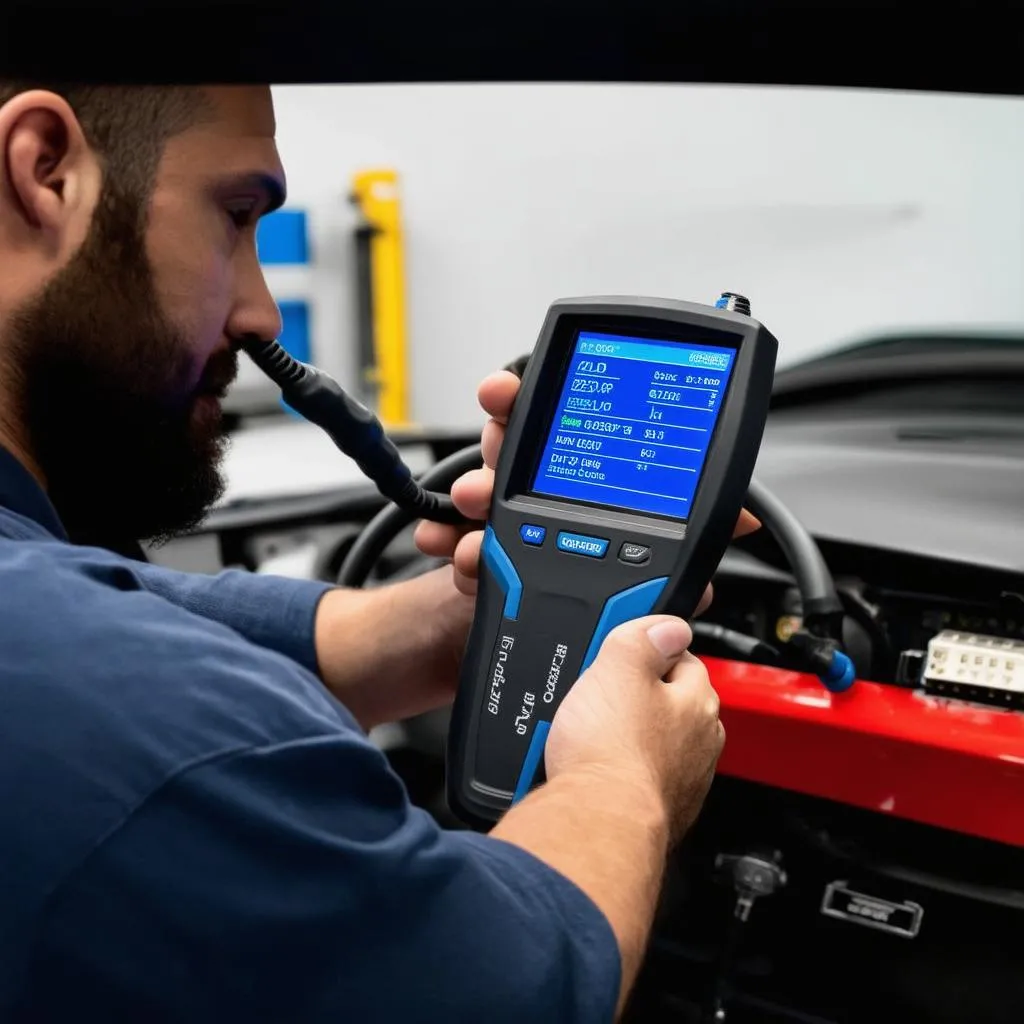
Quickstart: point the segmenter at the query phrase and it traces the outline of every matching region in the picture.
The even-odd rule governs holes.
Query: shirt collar
[[[44,491],[25,467],[8,451],[0,445],[0,506],[32,521],[58,539],[67,540],[67,534],[54,507]]]

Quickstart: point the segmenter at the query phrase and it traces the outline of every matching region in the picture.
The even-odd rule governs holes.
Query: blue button
[[[668,580],[667,576],[652,579],[611,596],[606,602],[580,669],[581,674],[594,660],[604,640],[612,629],[623,623],[649,614],[662,592]]]
[[[499,542],[492,528],[488,526],[485,530],[482,552],[483,561],[494,576],[505,597],[504,614],[506,618],[517,619],[522,593],[522,582],[511,560]]]
[[[606,539],[561,531],[557,536],[557,546],[559,550],[595,558],[604,558],[610,542]]]
[[[523,524],[520,529],[520,534],[523,542],[529,545],[539,546],[543,544],[546,534],[546,527],[529,524]]]

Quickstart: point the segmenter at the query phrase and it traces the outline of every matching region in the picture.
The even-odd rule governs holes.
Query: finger
[[[494,471],[488,468],[482,468],[477,470],[471,470],[455,481],[451,489],[452,500],[459,512],[469,519],[479,522],[486,519],[490,507],[494,484]]]
[[[684,653],[692,640],[692,632],[685,620],[673,616],[658,615],[644,617],[619,625],[608,634],[594,662],[594,667],[619,677],[633,679],[660,680]]]
[[[496,468],[500,450],[505,434],[505,426],[494,419],[490,419],[483,427],[481,439],[481,445],[484,464],[491,469]]]
[[[710,721],[716,721],[719,717],[721,706],[719,695],[711,683],[709,674],[703,662],[687,650],[671,668],[665,678],[671,692],[679,699],[687,701],[695,710],[699,710]]]
[[[709,583],[705,590],[697,607],[694,613],[694,617],[702,615],[710,606],[713,600],[713,585]]]
[[[457,527],[424,520],[419,522],[414,531],[414,541],[417,547],[423,554],[433,557],[447,558],[452,556],[460,539],[465,531]]]
[[[719,706],[719,697],[711,684],[706,665],[695,655],[687,649],[675,662],[664,679],[676,689],[688,691],[689,696],[705,700],[717,717]]]
[[[502,370],[488,376],[481,383],[478,389],[478,400],[485,412],[501,423],[507,423],[516,396],[520,386],[520,379],[509,371]]]
[[[476,597],[478,590],[478,579],[475,577],[467,577],[456,571],[453,575],[454,584],[458,592],[468,597]]]
[[[748,535],[761,528],[762,524],[755,516],[746,509],[742,509],[733,534],[734,539]]]
[[[475,581],[479,573],[480,556],[483,537],[483,531],[477,530],[464,536],[459,542],[454,552],[453,563],[457,577],[461,577],[466,581]]]

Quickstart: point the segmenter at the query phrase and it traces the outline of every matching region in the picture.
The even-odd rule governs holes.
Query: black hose
[[[697,620],[690,623],[694,638],[713,648],[722,650],[727,656],[747,660],[754,659],[775,662],[779,659],[779,650],[757,638],[718,624]]]
[[[393,503],[380,511],[367,525],[356,540],[343,561],[337,581],[342,586],[359,587],[364,585],[377,561],[390,542],[419,516]],[[434,495],[437,489],[448,490],[459,476],[482,465],[481,446],[475,445],[462,449],[436,464],[421,477],[418,485],[422,491]],[[532,355],[524,354],[503,367],[521,379]],[[444,498],[450,502],[448,495],[435,495]],[[424,516],[430,518],[437,520],[438,516]]]
[[[418,483],[376,416],[365,406],[348,395],[332,377],[315,367],[295,359],[278,342],[247,335],[240,340],[241,346],[253,361],[281,390],[283,399],[297,412],[322,429],[342,452],[354,460],[360,469],[375,485],[384,497],[408,510],[411,519],[422,518],[449,524],[460,524],[466,522],[447,495],[432,493]]]
[[[779,545],[795,577],[800,592],[805,624],[810,632],[822,631],[836,640],[841,640],[841,628],[844,609],[827,565],[812,536],[792,512],[770,490],[757,480],[751,480],[745,505],[763,524]]]
[[[360,587],[364,585],[377,561],[385,549],[403,529],[419,518],[415,511],[390,503],[369,522],[353,544],[346,556],[339,571],[338,582],[341,586]],[[422,489],[449,489],[456,480],[465,473],[482,465],[483,461],[480,445],[473,445],[458,451],[432,466],[420,479]]]

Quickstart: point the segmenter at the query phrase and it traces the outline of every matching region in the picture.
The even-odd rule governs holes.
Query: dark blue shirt
[[[227,571],[214,575],[188,575],[70,544],[48,499],[20,464],[0,451],[0,1021],[244,1022],[590,1022],[611,1021],[620,982],[619,954],[609,926],[594,904],[569,881],[518,847],[474,833],[444,831],[411,802],[383,756],[317,677],[312,624],[324,584]]]

